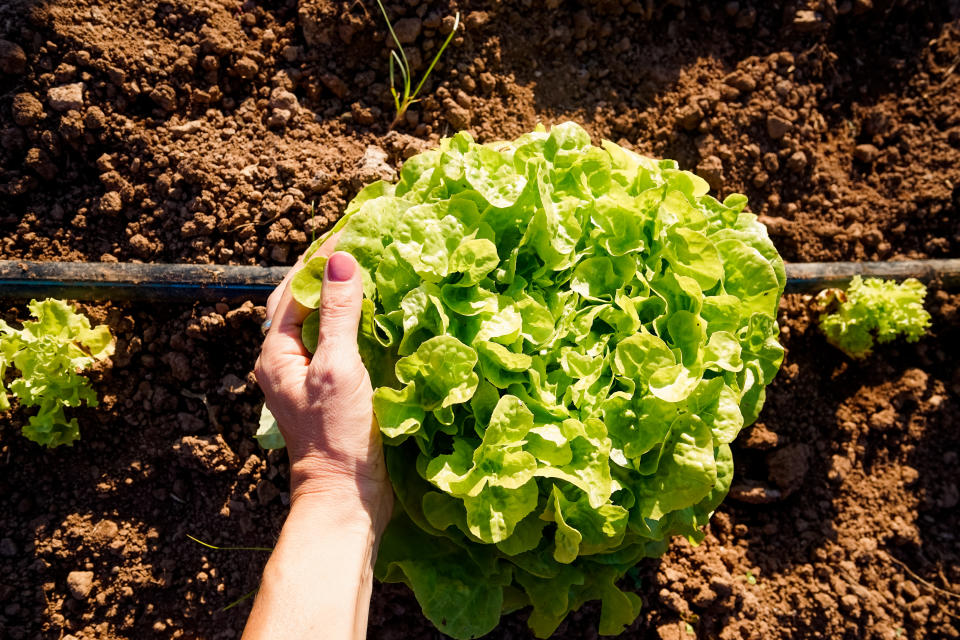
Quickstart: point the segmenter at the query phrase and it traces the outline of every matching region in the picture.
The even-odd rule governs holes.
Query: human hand
[[[307,497],[320,497],[347,510],[355,501],[370,517],[378,535],[386,525],[392,508],[392,491],[386,472],[378,428],[373,417],[371,381],[358,352],[357,335],[361,312],[362,288],[358,262],[346,252],[333,253],[337,237],[333,237],[319,249],[319,255],[329,255],[322,286],[318,346],[312,358],[301,342],[301,326],[309,311],[294,300],[290,285],[291,277],[303,264],[302,257],[271,295],[267,304],[267,317],[270,323],[254,372],[286,443],[291,469],[291,504]]]

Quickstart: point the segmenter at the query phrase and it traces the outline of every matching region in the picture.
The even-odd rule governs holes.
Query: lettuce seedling
[[[75,407],[83,403],[95,407],[98,403],[96,395],[81,372],[95,362],[114,354],[114,344],[109,328],[104,324],[92,329],[88,319],[61,300],[47,299],[40,302],[33,300],[28,306],[35,321],[26,321],[18,331],[0,319],[0,410],[9,410],[8,392],[3,385],[5,372],[10,368],[18,370],[18,375],[9,385],[10,392],[25,407],[39,407],[38,412],[30,417],[21,432],[29,439],[44,446],[70,445],[79,438],[79,427],[76,418],[67,419],[63,407]]]
[[[528,623],[539,638],[551,635],[567,614],[589,600],[601,600],[600,634],[618,634],[639,615],[640,598],[616,585],[640,559],[662,555],[673,535],[702,540],[702,528],[727,493],[734,472],[730,444],[740,430],[756,419],[783,356],[775,317],[785,282],[784,263],[742,195],[731,195],[721,202],[708,195],[708,183],[669,160],[651,160],[605,140],[598,148],[580,126],[568,123],[534,131],[512,141],[480,145],[463,131],[405,162],[397,185],[379,181],[361,190],[331,232],[341,230],[337,248],[354,254],[361,266],[364,294],[359,346],[375,388],[373,400],[397,505],[380,547],[375,573],[381,580],[409,584],[428,618],[443,632],[456,638],[480,637],[495,627],[502,613],[532,606]],[[307,250],[305,267],[291,280],[294,297],[306,307],[318,307],[324,258],[314,255],[322,237]],[[259,434],[264,445],[283,445],[275,423],[266,411]],[[317,314],[313,313],[304,324],[304,344],[316,348]]]
[[[828,341],[852,358],[862,359],[871,353],[875,342],[883,344],[901,335],[909,342],[915,342],[926,333],[931,317],[923,305],[927,287],[915,279],[908,279],[899,284],[891,280],[854,276],[846,292],[834,289],[824,291],[817,297],[827,310],[820,316],[819,324]]]

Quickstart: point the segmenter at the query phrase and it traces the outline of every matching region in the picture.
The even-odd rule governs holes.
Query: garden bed
[[[580,121],[593,134],[699,171],[720,193],[745,192],[787,261],[958,257],[960,242],[960,3],[889,2],[740,3],[548,2],[459,3],[465,21],[410,122],[391,133],[383,26],[373,8],[350,2],[289,2],[271,10],[252,3],[111,2],[91,4],[9,2],[0,11],[0,49],[0,259],[287,264],[332,222],[363,182],[390,174],[402,158],[465,125],[482,141],[514,136],[540,122]],[[759,421],[736,441],[736,485],[696,549],[678,539],[662,559],[641,561],[635,587],[646,605],[631,635],[667,638],[956,637],[960,563],[957,464],[960,451],[957,295],[931,291],[932,335],[916,345],[885,346],[864,363],[852,363],[824,343],[810,298],[788,295],[780,311],[787,357]],[[187,533],[214,544],[271,545],[285,516],[287,477],[283,454],[266,454],[252,440],[261,398],[251,378],[263,309],[252,306],[83,306],[95,322],[107,322],[118,337],[117,353],[93,378],[104,399],[100,408],[78,411],[83,439],[73,447],[46,452],[18,436],[22,412],[0,418],[0,608],[0,636],[14,638],[239,637],[249,604],[220,610],[256,587],[263,556],[210,550],[189,541]],[[437,637],[405,587],[377,586],[372,604],[370,638]],[[406,2],[406,16],[422,18],[413,43],[426,59],[439,44],[452,4]],[[591,638],[599,610],[588,605],[559,628],[558,637]],[[525,613],[511,614],[491,637],[526,637]],[[25,319],[25,306],[6,304],[3,319]]]

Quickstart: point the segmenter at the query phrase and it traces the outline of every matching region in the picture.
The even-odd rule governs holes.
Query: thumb
[[[344,252],[336,252],[331,255],[326,264],[321,294],[318,344],[317,353],[331,354],[335,359],[338,355],[344,355],[357,351],[357,336],[360,319],[363,293],[359,265],[352,255]]]

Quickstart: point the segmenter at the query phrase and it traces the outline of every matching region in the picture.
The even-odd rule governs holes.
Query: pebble
[[[396,171],[388,164],[387,160],[389,156],[385,150],[373,145],[371,145],[366,148],[364,155],[358,164],[358,169],[357,173],[354,177],[354,182],[358,185],[366,184],[378,180],[393,181],[396,177]]]
[[[48,103],[52,109],[63,112],[73,109],[81,109],[83,105],[83,94],[84,84],[79,82],[49,88],[47,95]]]
[[[170,127],[170,132],[176,137],[190,134],[199,131],[203,125],[203,121],[198,119],[189,121],[182,124]]]
[[[299,112],[299,104],[296,95],[282,88],[277,88],[272,91],[269,104],[271,108],[286,110],[293,113]]]
[[[700,162],[696,168],[696,173],[706,180],[710,186],[715,191],[719,191],[722,187],[724,183],[723,165],[721,159],[714,155],[709,155]]]
[[[119,534],[119,527],[114,521],[104,519],[98,522],[93,529],[93,538],[98,542],[102,544],[112,541]]]
[[[93,587],[93,579],[94,575],[92,571],[71,571],[67,577],[67,585],[70,592],[73,597],[78,600],[82,600],[88,597]]]
[[[854,157],[858,160],[865,163],[871,163],[876,159],[879,154],[879,151],[877,147],[871,144],[860,144],[855,147],[854,152]]]
[[[793,125],[789,120],[777,115],[769,115],[766,122],[766,126],[768,134],[771,138],[778,140],[782,138],[792,129]]]
[[[23,93],[15,95],[12,104],[13,118],[16,123],[21,126],[29,126],[37,122],[45,117],[45,115],[42,103],[31,94],[27,93]]]
[[[422,20],[417,17],[399,19],[394,25],[394,32],[401,44],[410,44],[414,43],[420,34],[422,29]]]
[[[320,76],[321,82],[335,95],[339,98],[344,98],[348,92],[348,88],[345,82],[341,78],[334,74],[330,73],[325,73]]]
[[[470,111],[459,104],[451,98],[447,98],[443,103],[445,110],[446,119],[455,129],[464,129],[470,126],[471,116]]]
[[[171,86],[167,84],[159,84],[149,93],[149,97],[157,106],[166,111],[171,111],[176,108],[177,102],[176,90]]]
[[[243,56],[232,66],[232,73],[241,78],[246,79],[254,77],[258,73],[259,68],[256,62],[249,57]]]
[[[801,149],[791,154],[786,163],[786,166],[788,170],[794,173],[800,173],[806,168],[808,161],[806,154]]]
[[[697,128],[703,119],[704,115],[700,107],[696,103],[691,103],[679,109],[677,114],[680,125],[687,131],[692,131]]]
[[[724,84],[728,85],[735,88],[740,91],[747,92],[753,92],[756,88],[756,80],[748,74],[742,71],[737,71],[727,76],[724,80]]]

